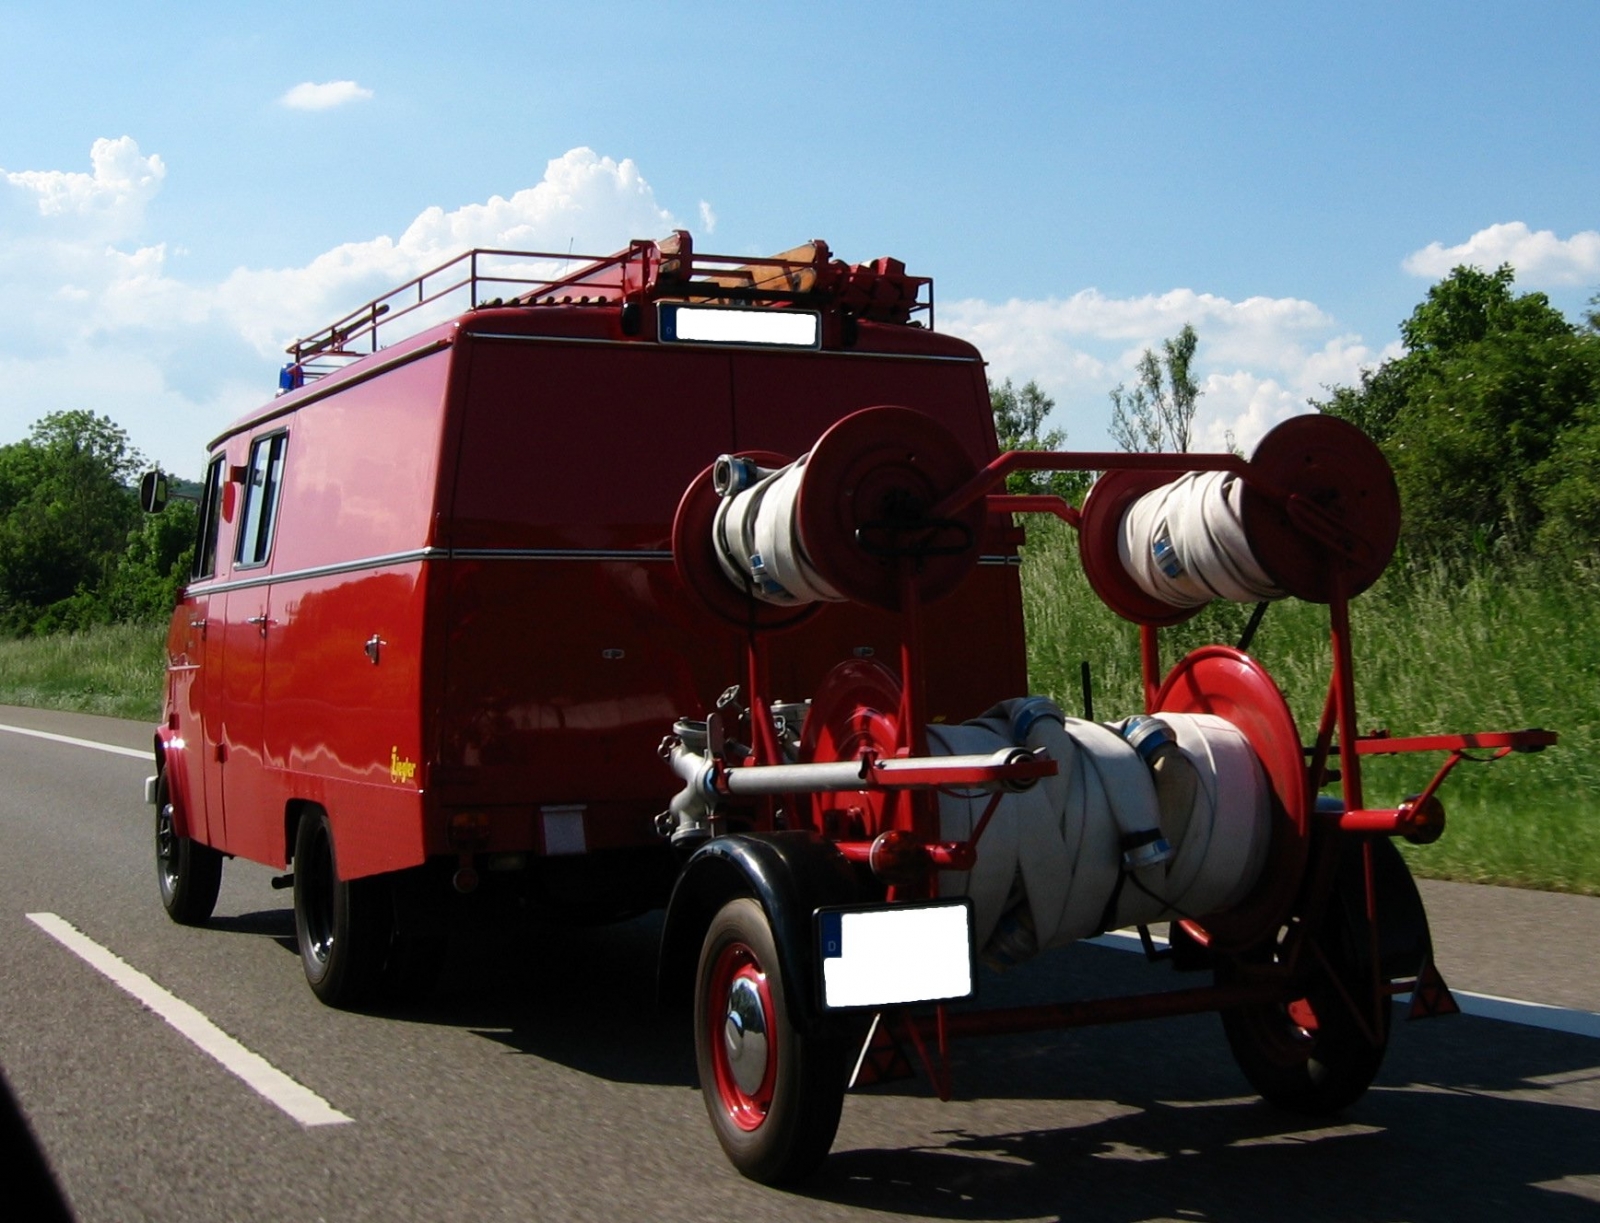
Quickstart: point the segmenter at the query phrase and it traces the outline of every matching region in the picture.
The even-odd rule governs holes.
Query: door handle
[[[263,614],[264,615],[253,616],[246,619],[245,623],[259,627],[260,636],[266,637],[268,626],[278,623],[275,620]]]

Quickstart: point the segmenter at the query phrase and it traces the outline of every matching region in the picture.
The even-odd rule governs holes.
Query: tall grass
[[[1351,605],[1359,722],[1364,731],[1385,726],[1398,735],[1543,727],[1560,732],[1561,743],[1543,753],[1457,767],[1440,793],[1450,818],[1444,838],[1430,847],[1401,846],[1419,874],[1600,894],[1600,579],[1593,570],[1567,574],[1396,568]],[[1097,718],[1119,717],[1142,708],[1136,628],[1112,615],[1091,591],[1076,559],[1076,537],[1061,524],[1031,520],[1022,574],[1032,686],[1080,710],[1080,661],[1090,661]],[[1250,649],[1281,686],[1306,740],[1314,735],[1329,680],[1327,609],[1287,599],[1270,607]],[[1424,788],[1443,754],[1363,759],[1364,790],[1368,805],[1389,805]],[[1186,625],[1163,633],[1163,664],[1168,666],[1190,649],[1209,642],[1237,643],[1251,609],[1214,603]]]
[[[95,627],[84,631],[0,642],[0,704],[78,711],[153,722],[159,717],[166,661],[164,625],[124,624]]]
[[[1458,767],[1440,792],[1450,819],[1445,836],[1431,847],[1401,846],[1419,874],[1600,894],[1600,574],[1579,570],[1563,576],[1397,569],[1351,605],[1359,720],[1364,729],[1387,727],[1396,735],[1544,727],[1560,732],[1561,742],[1547,752]],[[1119,717],[1142,709],[1137,629],[1108,611],[1088,586],[1076,557],[1076,534],[1055,520],[1030,519],[1022,574],[1032,687],[1081,712],[1080,664],[1090,661],[1096,717]],[[0,642],[0,703],[77,710],[148,721],[158,718],[165,660],[162,626],[120,625],[46,637]],[[1328,684],[1327,615],[1323,607],[1287,600],[1271,606],[1250,649],[1281,686],[1305,738],[1313,736]],[[1442,755],[1365,758],[1362,771],[1369,805],[1391,804],[1425,786]],[[1215,603],[1161,639],[1164,666],[1201,644],[1238,641],[1251,609]]]

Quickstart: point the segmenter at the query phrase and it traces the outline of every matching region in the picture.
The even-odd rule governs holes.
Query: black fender
[[[1423,902],[1409,870],[1397,847],[1388,838],[1376,837],[1364,843],[1371,845],[1381,976],[1391,980],[1417,974],[1432,958],[1431,935]],[[1370,927],[1367,918],[1363,841],[1349,837],[1342,846],[1333,900],[1343,920],[1340,924],[1353,945],[1347,948],[1354,962],[1370,970],[1371,958]]]
[[[717,912],[731,900],[747,896],[760,903],[773,929],[791,1022],[801,1031],[816,1032],[823,1020],[817,994],[817,977],[812,918],[817,907],[856,903],[872,898],[862,878],[832,843],[810,831],[734,834],[710,839],[693,853],[678,876],[666,912],[658,961],[658,998],[665,1008],[682,1008],[691,1004],[701,948],[707,931]]]

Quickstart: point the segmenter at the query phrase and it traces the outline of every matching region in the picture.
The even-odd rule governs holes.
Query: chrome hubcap
[[[755,1095],[766,1077],[769,1050],[768,1023],[756,982],[741,976],[735,978],[729,989],[723,1036],[728,1065],[737,1086],[747,1095]]]

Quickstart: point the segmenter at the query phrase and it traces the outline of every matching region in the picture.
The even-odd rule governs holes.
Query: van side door
[[[281,430],[252,438],[246,461],[229,579],[220,616],[225,664],[220,680],[221,733],[219,737],[222,813],[227,852],[280,866],[284,857],[281,804],[275,800],[264,751],[264,677],[272,629],[272,545],[288,444],[288,431]]]

